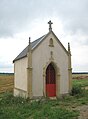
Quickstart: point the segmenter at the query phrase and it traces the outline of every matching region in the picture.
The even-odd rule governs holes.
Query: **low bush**
[[[72,88],[71,93],[72,96],[78,95],[83,93],[83,88],[82,90],[81,86],[74,85]]]

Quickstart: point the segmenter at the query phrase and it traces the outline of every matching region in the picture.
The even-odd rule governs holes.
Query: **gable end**
[[[56,39],[57,41],[64,50],[68,56],[68,51],[66,49],[57,37],[54,33],[53,31],[49,31],[46,35],[44,35],[31,43],[32,47],[32,51],[36,49],[34,48],[37,48],[44,39],[46,39],[46,37],[48,37],[50,33],[52,33]],[[13,60],[13,63],[18,60],[23,59],[21,58],[27,57],[28,47],[28,46]]]

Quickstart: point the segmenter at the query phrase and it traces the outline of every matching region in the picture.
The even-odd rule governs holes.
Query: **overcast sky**
[[[47,23],[51,19],[53,23],[52,27],[54,32],[63,44],[67,50],[67,45],[69,41],[71,45],[72,59],[72,64],[73,72],[88,72],[88,0],[0,0],[0,72],[13,72],[14,70],[12,61],[28,44],[28,39],[29,35],[31,37],[31,41],[33,41],[38,38],[47,33],[48,33],[48,27],[49,27]]]

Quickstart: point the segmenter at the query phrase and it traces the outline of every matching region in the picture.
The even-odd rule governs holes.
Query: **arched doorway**
[[[53,63],[50,63],[47,68],[46,71],[46,96],[51,97],[55,97],[56,95],[56,73],[54,68],[52,64]]]

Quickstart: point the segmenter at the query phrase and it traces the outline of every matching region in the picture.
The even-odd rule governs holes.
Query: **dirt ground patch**
[[[13,91],[14,83],[14,75],[6,75],[2,74],[4,75],[0,75],[0,93],[7,92],[12,92]]]
[[[80,106],[76,107],[76,111],[77,110],[80,112],[80,116],[78,116],[78,119],[88,119],[88,105],[82,105],[84,106]]]

